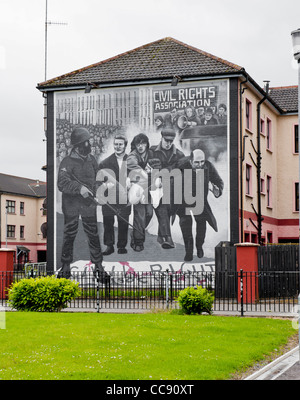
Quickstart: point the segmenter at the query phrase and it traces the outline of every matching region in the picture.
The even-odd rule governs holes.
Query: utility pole
[[[44,78],[45,82],[47,79],[47,75],[48,49],[48,25],[67,25],[67,23],[63,22],[58,22],[48,21],[48,0],[46,0],[45,9],[45,55],[44,74]],[[44,132],[46,139],[47,137],[47,95],[44,91],[43,95],[44,101]]]
[[[63,22],[58,22],[48,21],[48,0],[46,0],[45,20],[45,75],[44,77],[46,82],[47,78],[47,62],[48,54],[47,56],[48,48],[48,25],[68,25],[67,23]]]

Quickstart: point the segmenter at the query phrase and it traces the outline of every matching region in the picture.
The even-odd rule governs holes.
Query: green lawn
[[[296,334],[290,320],[209,316],[207,315],[197,316],[175,315],[171,313],[124,314],[72,313],[44,313],[6,312],[6,329],[0,329],[0,379],[4,380],[73,380],[152,380],[224,380],[229,379],[233,373],[243,370],[285,344],[289,336]]]

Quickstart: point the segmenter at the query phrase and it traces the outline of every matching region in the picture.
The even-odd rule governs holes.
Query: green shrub
[[[21,311],[59,311],[67,306],[67,303],[76,297],[80,295],[81,292],[78,286],[79,284],[64,278],[58,279],[54,276],[48,276],[44,277],[23,279],[13,284],[9,290],[8,295],[9,305],[15,309]]]
[[[188,287],[183,290],[179,291],[178,301],[181,308],[185,314],[201,314],[202,312],[206,312],[210,314],[212,313],[212,308],[214,300],[214,295],[204,288],[200,286],[194,287]]]

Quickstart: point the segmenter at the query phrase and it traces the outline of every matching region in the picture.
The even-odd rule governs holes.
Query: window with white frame
[[[7,225],[7,238],[15,238],[15,225]]]
[[[16,202],[11,200],[6,200],[6,203],[7,213],[11,214],[15,214],[15,206]]]

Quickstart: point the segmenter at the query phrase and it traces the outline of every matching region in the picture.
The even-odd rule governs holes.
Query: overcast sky
[[[270,86],[285,86],[298,84],[297,66],[292,55],[291,32],[300,27],[300,0],[288,0],[281,2],[270,0],[204,0],[108,0],[48,0],[48,21],[68,23],[65,25],[48,25],[48,50],[47,79],[52,78],[100,61],[162,38],[171,37],[243,67],[258,84],[263,86],[263,80],[270,80]],[[36,89],[37,83],[45,81],[45,11],[46,0],[0,0],[0,133],[1,137],[0,156],[0,172],[35,179],[46,180],[46,174],[40,168],[46,164],[46,145],[43,129],[43,95]]]

